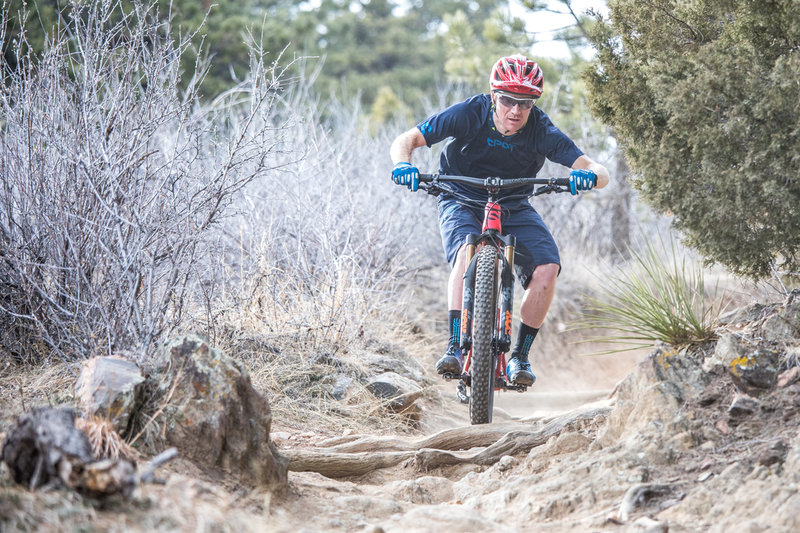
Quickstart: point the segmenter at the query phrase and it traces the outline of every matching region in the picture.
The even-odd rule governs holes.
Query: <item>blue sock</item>
[[[539,329],[531,327],[521,322],[519,328],[516,342],[512,351],[512,357],[516,357],[521,361],[527,361],[531,346],[538,333]]]
[[[450,334],[449,345],[460,345],[461,310],[450,310],[448,313],[448,323],[450,330]]]

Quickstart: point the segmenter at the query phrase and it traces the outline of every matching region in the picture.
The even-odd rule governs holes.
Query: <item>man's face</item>
[[[496,114],[494,118],[496,127],[503,135],[509,135],[517,132],[524,126],[527,121],[533,106],[534,99],[526,99],[501,93],[493,93],[492,96],[495,107]]]

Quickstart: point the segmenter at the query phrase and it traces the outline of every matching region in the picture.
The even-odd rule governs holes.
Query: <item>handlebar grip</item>
[[[419,173],[419,179],[420,183],[430,183],[439,175],[437,174],[433,174]]]

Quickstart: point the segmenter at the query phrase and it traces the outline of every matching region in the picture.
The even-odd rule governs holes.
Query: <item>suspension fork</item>
[[[468,265],[463,278],[460,345],[462,353],[466,353],[471,349],[472,343],[472,323],[474,304],[474,289],[476,273],[476,262],[474,260],[478,236],[471,234],[466,237],[465,261]]]
[[[511,345],[511,330],[512,330],[514,274],[513,274],[516,237],[512,235],[506,235],[500,237],[504,244],[504,258],[500,280],[500,323],[498,345],[500,352],[508,352]]]

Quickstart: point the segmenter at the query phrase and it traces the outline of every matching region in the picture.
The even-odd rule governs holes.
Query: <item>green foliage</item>
[[[316,17],[318,29],[323,31],[321,36],[306,43],[301,53],[322,58],[323,64],[316,86],[323,98],[351,98],[358,95],[368,105],[374,101],[381,87],[388,86],[405,102],[420,102],[441,77],[445,60],[438,51],[440,47],[438,35],[428,33],[429,20],[425,13],[417,10],[398,16],[392,14],[393,3],[383,0],[373,0],[367,3],[356,2],[360,7],[354,11],[350,9],[350,3],[323,2],[324,11]]]
[[[685,232],[689,243],[710,260],[718,262],[735,272],[757,278],[768,275],[773,268],[797,271],[800,265],[800,158],[797,154],[800,131],[800,24],[798,0],[753,1],[707,0],[667,1],[610,0],[611,19],[595,26],[591,35],[599,53],[593,69],[587,74],[591,104],[597,115],[614,129],[638,178],[635,184],[646,201],[661,211],[674,213],[676,226]]]
[[[413,121],[413,117],[410,108],[403,102],[397,96],[390,87],[384,86],[379,89],[376,97],[371,107],[368,117],[368,122],[369,132],[374,135],[382,128],[393,120],[398,119],[403,121],[403,123],[409,123]]]
[[[649,241],[642,252],[630,251],[633,266],[618,271],[617,275],[604,277],[602,283],[598,283],[598,294],[590,297],[585,317],[574,325],[574,329],[605,329],[613,331],[610,335],[591,338],[585,342],[615,343],[626,347],[602,353],[622,351],[650,346],[655,341],[660,341],[676,346],[705,342],[714,338],[714,328],[720,309],[712,303],[716,300],[716,291],[707,292],[702,266],[688,262],[684,257],[680,261],[673,242],[668,249],[663,243],[659,251]]]
[[[478,0],[467,3],[457,0],[424,0],[410,5],[399,0],[323,0],[312,11],[309,3],[299,3],[292,0],[238,0],[227,2],[208,0],[156,0],[160,21],[170,20],[172,29],[184,35],[192,34],[191,47],[182,56],[181,70],[185,73],[194,72],[197,60],[209,60],[201,88],[201,97],[208,102],[246,78],[250,70],[249,42],[266,53],[266,60],[275,60],[288,45],[284,58],[304,56],[309,59],[292,64],[291,75],[314,79],[315,90],[324,101],[359,99],[370,110],[386,88],[410,108],[415,119],[426,110],[427,102],[439,100],[436,92],[448,83],[456,83],[469,92],[486,91],[489,68],[499,56],[517,52],[528,53],[532,42],[522,20],[509,14],[507,0]],[[41,57],[45,34],[53,35],[53,27],[69,22],[71,0],[44,0],[33,3],[25,0],[11,0],[11,10],[3,45],[7,68],[15,69],[17,60],[11,41],[21,33],[23,14],[28,9],[29,17],[24,24],[27,38],[33,58]],[[571,109],[570,94],[566,89],[562,66],[550,67],[545,60],[546,85],[559,100],[558,108]],[[123,0],[122,5],[131,6],[133,0]],[[180,86],[185,87],[189,80],[183,79]]]
[[[524,29],[524,24],[521,19],[504,14],[502,10],[496,9],[479,25],[475,23],[472,15],[460,10],[451,15],[446,15],[444,20],[447,30],[444,36],[447,59],[445,66],[448,80],[465,84],[474,92],[484,92],[488,90],[488,77],[492,64],[501,56],[516,53],[526,53],[531,43]]]

